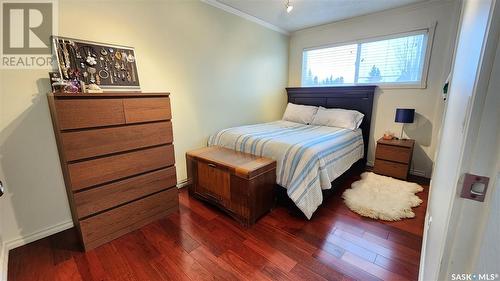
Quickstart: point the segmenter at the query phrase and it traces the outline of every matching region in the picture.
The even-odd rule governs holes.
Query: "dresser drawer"
[[[166,145],[122,154],[105,157],[77,163],[69,164],[68,169],[72,188],[74,191],[115,180],[160,168],[173,165],[174,163],[174,152],[173,145]]]
[[[79,219],[90,215],[136,199],[162,190],[168,188],[175,188],[176,182],[176,175],[175,166],[167,168],[141,175],[117,182],[74,194],[74,199]]]
[[[169,120],[164,122],[125,126],[79,131],[65,132],[61,134],[66,160],[70,161],[135,149],[162,144],[172,143],[172,126]]]
[[[160,98],[137,98],[123,99],[123,103],[125,114],[125,118],[127,123],[135,123],[152,121],[165,120],[171,120],[170,98],[166,97]]]
[[[402,163],[406,164],[410,162],[412,150],[410,148],[397,146],[386,145],[382,144],[378,144],[376,149],[376,153],[375,157],[378,159],[388,160]]]
[[[178,192],[177,188],[172,188],[122,206],[92,217],[80,221],[80,226],[84,243],[86,250],[94,248],[102,244],[141,227],[155,220],[159,219],[176,210],[178,205]]]
[[[55,109],[57,113],[58,124],[61,130],[104,126],[125,124],[125,118],[122,99],[74,99],[68,100],[64,99],[55,100]]]
[[[230,180],[231,176],[229,172],[216,165],[212,163],[208,163],[200,160],[197,164],[197,174],[198,186],[205,195],[212,196],[220,202],[227,201],[229,200],[231,195],[230,188]]]
[[[395,162],[387,161],[380,159],[375,159],[375,163],[374,170],[375,173],[388,176],[402,179],[406,179],[408,173],[409,165]]]

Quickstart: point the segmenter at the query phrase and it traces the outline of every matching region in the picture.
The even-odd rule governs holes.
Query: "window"
[[[368,40],[356,43],[304,50],[303,54],[302,77],[302,86],[324,86],[368,84],[409,87],[425,87],[427,61],[429,56],[427,55],[429,30],[420,30],[415,32]]]

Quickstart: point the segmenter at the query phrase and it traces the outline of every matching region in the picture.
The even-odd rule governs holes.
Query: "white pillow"
[[[287,107],[283,116],[282,120],[283,120],[310,125],[319,107],[313,106],[299,105],[291,103],[288,103]]]
[[[364,114],[354,110],[349,110],[337,108],[328,109],[320,106],[311,124],[316,125],[345,128],[353,130],[357,129],[361,125],[364,115]]]

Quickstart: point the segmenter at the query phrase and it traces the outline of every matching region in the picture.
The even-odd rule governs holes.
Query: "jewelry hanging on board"
[[[96,68],[90,67],[87,68],[88,73],[90,73],[90,83],[94,84],[96,81],[96,77],[95,79],[94,73],[95,75],[97,71]]]
[[[53,43],[57,57],[57,63],[62,79],[70,81],[80,81],[86,83],[87,85],[96,84],[103,87],[138,87],[139,79],[136,66],[137,60],[133,49],[126,47],[116,47],[112,45],[104,45],[97,43],[76,40],[68,38],[59,37],[55,37]]]
[[[136,82],[136,76],[135,69],[134,65],[131,65],[131,69],[132,81],[135,82]]]
[[[127,56],[127,60],[129,63],[133,63],[135,62],[135,58],[130,51],[129,54]]]

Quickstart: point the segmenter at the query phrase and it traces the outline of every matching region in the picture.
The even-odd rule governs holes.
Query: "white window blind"
[[[423,30],[409,34],[399,35],[356,43],[337,46],[305,50],[303,53],[302,86],[327,86],[347,84],[406,85],[422,85],[424,69],[426,58],[428,31]]]

